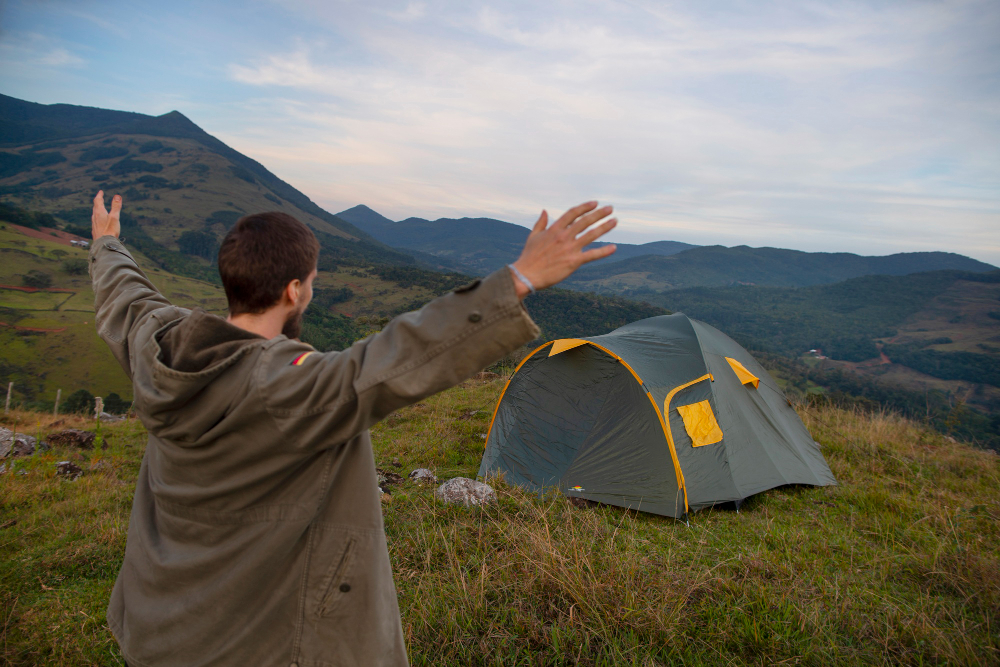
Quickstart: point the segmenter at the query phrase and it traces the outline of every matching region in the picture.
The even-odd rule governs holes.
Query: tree
[[[198,256],[207,259],[212,259],[218,253],[218,245],[215,236],[207,232],[193,231],[186,231],[178,238],[178,245],[181,251],[186,254]]]
[[[123,399],[116,393],[112,392],[108,396],[104,398],[104,410],[110,414],[123,415],[127,413],[131,407],[131,402]]]
[[[52,284],[52,279],[50,275],[39,270],[32,270],[22,276],[22,284],[27,287],[36,288],[49,288]]]
[[[95,396],[86,389],[79,389],[69,396],[64,404],[64,408],[67,413],[72,413],[85,414],[93,412],[95,405]]]
[[[62,265],[63,270],[68,274],[73,275],[82,275],[87,273],[88,265],[87,260],[80,258],[71,258],[63,262]]]

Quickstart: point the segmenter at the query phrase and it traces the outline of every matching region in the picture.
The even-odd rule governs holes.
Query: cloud
[[[86,63],[83,59],[63,48],[56,48],[36,59],[39,64],[51,67],[76,67],[81,66]]]
[[[1000,214],[999,105],[1000,11],[990,2],[686,7],[639,1],[504,6],[438,3],[379,11],[344,5],[306,4],[299,8],[317,29],[274,53],[230,64],[229,77],[259,92],[254,107],[262,131],[231,132],[226,139],[272,164],[320,201],[334,206],[366,203],[391,216],[493,215],[528,223],[542,205],[556,208],[595,196],[615,202],[622,217],[619,238],[675,237],[697,243],[808,244],[813,249],[885,252],[927,245],[1000,258],[996,229]]]
[[[42,68],[53,68],[57,69],[82,67],[87,63],[84,59],[57,43],[52,39],[37,33],[27,33],[14,36],[0,43],[0,64],[7,66]]]

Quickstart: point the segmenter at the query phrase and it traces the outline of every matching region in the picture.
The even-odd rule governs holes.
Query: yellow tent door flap
[[[683,420],[687,433],[691,438],[693,447],[705,446],[720,442],[723,438],[723,434],[714,415],[709,401],[705,400],[697,403],[678,407],[677,409]]]
[[[750,372],[738,361],[727,356],[726,359],[741,382],[743,384],[753,384],[755,388],[759,388],[759,378]]]

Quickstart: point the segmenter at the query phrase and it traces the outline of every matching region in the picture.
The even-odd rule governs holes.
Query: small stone
[[[394,472],[376,468],[378,486],[385,489],[392,485],[397,485],[403,482],[402,476]]]
[[[487,439],[488,435],[487,433],[480,433],[479,436],[480,439],[485,440]]]
[[[440,486],[435,493],[435,497],[448,504],[481,505],[496,502],[496,495],[493,489],[487,484],[466,478],[460,477],[451,479]]]
[[[30,456],[35,452],[37,441],[35,437],[20,433],[15,433],[9,429],[0,427],[0,457],[15,456]]]
[[[412,471],[409,475],[409,479],[413,480],[421,484],[437,484],[437,479],[431,470],[424,468],[419,468]]]
[[[61,461],[56,463],[56,472],[58,476],[65,477],[70,481],[74,481],[80,477],[83,473],[83,469],[70,461]]]
[[[48,443],[52,446],[73,447],[81,449],[92,449],[96,436],[94,432],[75,429],[68,429],[50,434],[47,439]]]
[[[100,421],[110,423],[121,422],[125,420],[125,417],[119,415],[115,415],[105,412],[101,412],[100,417]]]

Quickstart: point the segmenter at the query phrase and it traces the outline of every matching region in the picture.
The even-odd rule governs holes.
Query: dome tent
[[[711,326],[678,313],[635,322],[602,336],[552,341],[533,350],[516,369],[500,397],[491,422],[479,475],[486,477],[503,473],[507,482],[533,489],[558,488],[566,495],[681,518],[691,511],[732,500],[738,503],[756,493],[785,484],[832,485],[837,483],[815,442],[771,376],[739,344]]]

